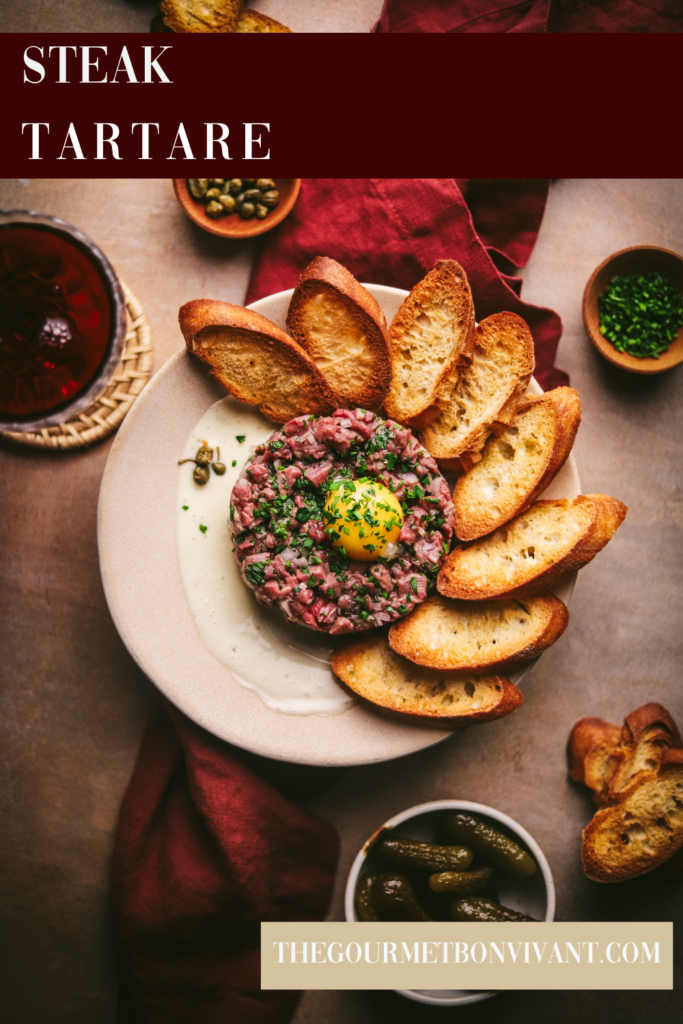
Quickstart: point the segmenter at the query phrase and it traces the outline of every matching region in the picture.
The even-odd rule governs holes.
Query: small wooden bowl
[[[629,354],[620,352],[600,333],[599,324],[598,296],[604,292],[613,277],[648,273],[658,271],[671,280],[683,295],[683,256],[673,251],[655,246],[640,245],[620,250],[601,263],[591,276],[584,291],[582,309],[585,328],[590,339],[601,354],[611,363],[628,371],[641,374],[656,374],[669,369],[683,362],[683,328],[679,328],[677,336],[670,344],[668,350],[656,358],[637,358]]]
[[[203,203],[194,199],[189,192],[186,179],[173,179],[174,190],[181,207],[190,219],[201,228],[220,237],[242,239],[258,236],[270,230],[282,222],[294,206],[300,190],[301,179],[274,179],[281,195],[279,205],[261,221],[254,217],[249,220],[242,220],[237,213],[215,219],[210,218],[205,212]]]

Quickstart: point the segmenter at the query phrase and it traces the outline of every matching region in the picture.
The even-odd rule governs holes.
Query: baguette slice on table
[[[283,331],[258,313],[221,301],[201,299],[186,303],[179,311],[179,322],[188,350],[208,365],[211,372],[229,392],[242,402],[258,405],[263,416],[277,423],[283,423],[300,414],[325,415],[335,410],[337,404],[334,394],[309,355]]]
[[[346,643],[332,654],[331,666],[335,674],[358,695],[379,706],[411,715],[454,721],[482,722],[502,717],[517,709],[523,702],[522,694],[509,680],[499,675],[471,672],[466,673],[444,672],[418,666],[390,649],[386,636],[375,635]]]
[[[601,719],[582,719],[573,727],[568,744],[569,773],[572,779],[589,787],[599,808],[583,832],[582,859],[587,876],[600,882],[616,882],[632,878],[656,868],[683,847],[683,742],[673,719],[661,705],[651,702],[627,716],[622,729]]]
[[[384,405],[387,415],[398,422],[414,427],[424,427],[439,414],[439,402],[447,400],[457,381],[460,365],[471,358],[475,326],[473,302],[465,271],[454,259],[436,262],[435,267],[410,292],[395,315],[389,331],[392,369],[392,385]]]
[[[464,364],[458,381],[436,417],[422,432],[421,441],[444,468],[462,472],[479,460],[479,454],[491,433],[500,433],[511,423],[520,401],[526,392],[535,365],[533,339],[525,322],[513,312],[500,312],[482,321],[476,329],[471,361]]]
[[[239,33],[293,33],[293,31],[274,19],[257,11],[245,7],[241,12],[239,18],[235,31]]]
[[[340,264],[328,257],[316,257],[303,272],[292,297],[287,318],[287,325],[293,336],[305,349],[317,366],[337,398],[337,407],[378,409],[382,404],[391,384],[391,370],[386,320],[380,306],[365,288]]]
[[[515,599],[477,602],[453,601],[438,595],[428,598],[410,614],[393,625],[389,632],[389,644],[395,651],[419,665],[440,670],[499,670],[536,658],[560,637],[569,622],[569,614],[564,604],[550,593],[522,600]]]
[[[510,426],[497,437],[490,437],[482,453],[482,458],[457,480],[453,496],[455,511],[455,533],[460,540],[473,540],[490,533],[529,507],[549,485],[569,456],[581,420],[581,408],[578,394],[573,388],[561,387],[520,404]]]
[[[243,5],[242,0],[162,0],[161,9],[164,23],[175,33],[224,33],[236,31]]]
[[[526,596],[550,589],[563,577],[583,567],[606,545],[625,517],[627,509],[623,503],[609,496],[593,494],[570,499],[537,501],[524,512],[488,536],[457,547],[448,556],[438,576],[437,585],[439,592],[448,597],[466,600],[480,600],[506,596]]]

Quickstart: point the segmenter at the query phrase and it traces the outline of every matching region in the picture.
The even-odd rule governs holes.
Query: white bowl
[[[386,829],[394,829],[397,836],[430,842],[434,842],[436,819],[442,811],[468,811],[486,817],[505,826],[516,835],[533,855],[539,867],[540,871],[529,878],[503,877],[496,886],[502,904],[539,920],[553,921],[555,911],[555,889],[551,871],[545,855],[530,834],[512,818],[498,810],[481,804],[459,800],[440,800],[411,807],[388,820],[367,840],[353,862],[347,881],[345,896],[345,914],[347,922],[359,921],[355,904],[355,893],[359,877],[367,872],[369,860],[372,864],[372,851],[381,832]],[[498,993],[453,990],[423,991],[397,990],[398,994],[418,1002],[439,1006],[466,1005],[484,1000]]]

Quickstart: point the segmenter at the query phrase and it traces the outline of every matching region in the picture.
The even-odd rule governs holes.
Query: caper
[[[230,193],[234,195],[238,195],[242,191],[243,185],[242,179],[232,179],[229,184]]]
[[[209,182],[211,185],[220,186],[224,185],[225,181],[225,179],[209,179]]]
[[[226,179],[220,189],[221,193],[224,194],[229,194],[230,190],[230,181]]]
[[[269,208],[274,209],[279,204],[280,198],[280,192],[276,189],[265,192],[262,196],[261,202]]]
[[[243,184],[248,187],[252,186],[256,183],[256,179],[242,179]]]
[[[222,194],[219,201],[222,205],[226,214],[234,213],[236,206],[235,197],[229,194]]]
[[[195,458],[196,462],[200,464],[210,464],[213,458],[213,448],[203,445],[197,451]]]
[[[268,179],[262,178],[257,180],[256,187],[263,192],[271,190],[276,190],[277,187],[275,181],[272,179]]]
[[[195,466],[193,473],[193,478],[197,484],[202,485],[206,484],[208,482],[210,475],[210,470],[208,465],[200,465]]]
[[[242,204],[245,200],[245,193],[241,191],[235,198],[236,208],[238,211]]]
[[[259,219],[264,219],[268,214],[270,212],[268,208],[261,203],[257,203],[255,207],[255,216]]]
[[[253,203],[244,201],[239,208],[239,214],[241,218],[246,220],[252,218],[255,214],[255,206]]]
[[[209,217],[216,218],[220,217],[224,212],[224,208],[221,202],[213,200],[206,205],[205,212]]]
[[[247,201],[255,203],[260,202],[261,198],[261,194],[260,190],[252,188],[245,191],[245,197]]]
[[[215,473],[220,476],[226,472],[226,466],[221,462],[215,462],[211,464]]]
[[[208,187],[208,179],[187,179],[187,184],[191,195],[196,199],[202,199],[206,194]]]
[[[208,190],[205,196],[205,199],[210,201],[217,200],[220,198],[221,193],[219,189],[214,187]]]

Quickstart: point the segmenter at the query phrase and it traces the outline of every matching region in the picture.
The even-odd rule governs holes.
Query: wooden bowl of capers
[[[259,235],[280,224],[294,206],[300,189],[301,179],[272,179],[268,178],[248,179],[235,178],[231,179],[173,179],[175,194],[183,210],[194,223],[212,234],[229,238],[247,238]]]

